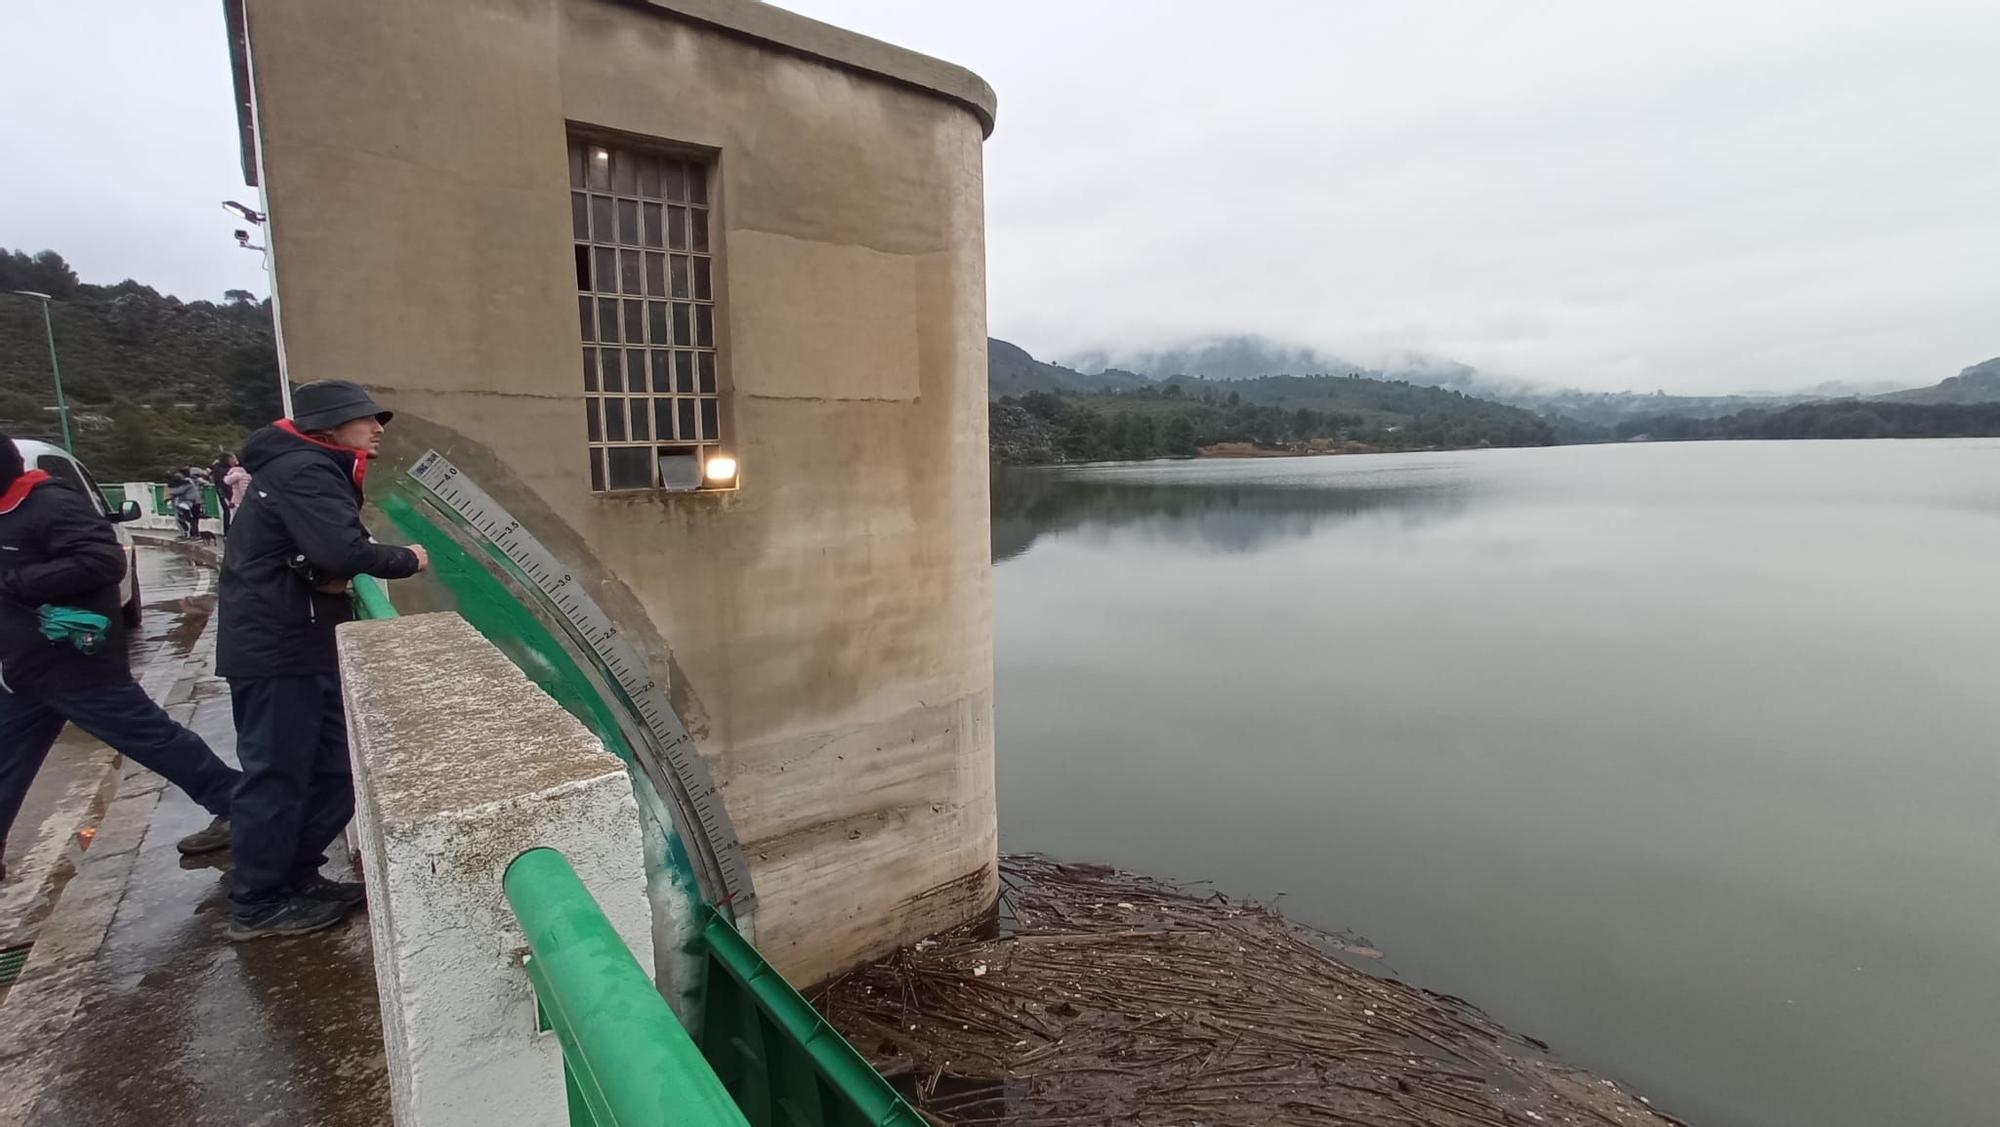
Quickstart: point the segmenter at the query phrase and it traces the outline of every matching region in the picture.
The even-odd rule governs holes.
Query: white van
[[[136,555],[131,536],[124,524],[142,516],[137,502],[128,500],[115,511],[90,473],[78,460],[56,445],[29,439],[15,439],[14,444],[21,454],[26,468],[42,470],[58,481],[64,482],[85,495],[104,518],[113,523],[115,534],[126,555],[127,567],[119,587],[125,623],[135,626],[140,622],[142,597],[136,571]]]

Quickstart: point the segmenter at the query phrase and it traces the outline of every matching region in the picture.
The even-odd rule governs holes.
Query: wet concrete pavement
[[[73,872],[81,853],[80,831],[87,831],[100,818],[116,781],[115,757],[106,747],[71,729],[52,748],[27,796],[4,844],[8,877],[0,886],[0,952],[28,943],[53,907],[54,900]],[[0,985],[0,1000],[4,1000],[6,987]]]
[[[368,928],[359,912],[328,933],[234,945],[225,936],[227,909],[222,880],[229,856],[184,860],[174,848],[175,839],[206,824],[206,812],[149,772],[127,766],[97,836],[38,938],[33,959],[11,997],[0,1005],[0,1121],[62,1127],[181,1124],[346,1126],[385,1123],[390,1117]],[[234,762],[227,685],[211,676],[213,599],[204,568],[182,556],[146,549],[142,582],[150,597],[147,636],[135,653],[135,673],[162,683],[168,709]]]

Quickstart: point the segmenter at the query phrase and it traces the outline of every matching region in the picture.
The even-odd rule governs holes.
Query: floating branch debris
[[[1034,854],[1003,857],[1001,928],[961,927],[832,981],[816,998],[821,1011],[936,1123],[1028,1126],[1108,1123],[1171,1124],[1348,1124],[1377,1127],[1685,1127],[1612,1083],[1554,1061],[1540,1042],[1509,1032],[1464,1001],[1373,974],[1347,961],[1381,954],[1293,924],[1266,908],[1095,865],[1060,863]]]

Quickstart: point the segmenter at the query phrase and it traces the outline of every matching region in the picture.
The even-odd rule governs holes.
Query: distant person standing
[[[231,940],[311,933],[332,925],[366,898],[360,883],[328,880],[319,874],[325,850],[353,814],[354,802],[344,707],[337,673],[336,626],[353,618],[350,579],[361,574],[396,580],[418,573],[428,564],[424,549],[375,544],[360,521],[363,477],[392,413],[378,405],[361,385],[342,379],[304,383],[293,392],[293,415],[249,436],[242,459],[253,480],[225,549],[219,585],[217,672],[229,681],[244,777],[232,800]]]
[[[224,449],[209,468],[209,482],[216,492],[219,514],[226,536],[233,516],[232,510],[233,506],[225,483],[229,470],[237,464],[236,456]]]
[[[174,509],[181,539],[197,539],[201,536],[199,526],[201,502],[199,484],[190,474],[182,472],[168,474],[167,483],[170,500]]]
[[[218,487],[225,510],[225,533],[233,520],[235,511],[241,507],[251,482],[251,476],[234,454],[227,455],[228,467]]]
[[[229,846],[229,804],[240,777],[196,734],[171,719],[133,679],[125,649],[118,587],[129,565],[111,525],[80,492],[39,470],[28,471],[14,441],[0,434],[0,842],[4,842],[31,783],[67,721],[181,788],[214,817],[208,826],[177,843],[182,853],[206,853]]]

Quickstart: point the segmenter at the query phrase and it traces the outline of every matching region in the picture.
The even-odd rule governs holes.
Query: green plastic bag
[[[110,622],[105,616],[78,608],[44,605],[38,608],[41,635],[53,641],[67,641],[80,652],[87,655],[99,653],[104,647]]]

